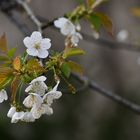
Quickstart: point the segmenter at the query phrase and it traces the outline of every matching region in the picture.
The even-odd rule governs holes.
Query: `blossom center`
[[[34,46],[37,50],[40,49],[40,43],[36,43],[38,44],[34,44],[36,45]]]

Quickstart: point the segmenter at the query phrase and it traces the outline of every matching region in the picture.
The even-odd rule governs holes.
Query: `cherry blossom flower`
[[[43,100],[40,95],[39,95],[35,93],[30,93],[30,95],[29,95],[25,98],[23,102],[24,106],[28,108],[32,108],[35,104],[37,106],[41,106],[41,105],[43,102]]]
[[[82,41],[83,38],[81,34],[77,32],[75,32],[75,33],[71,35],[71,41],[74,46],[77,46],[79,42],[80,38]]]
[[[51,46],[50,40],[51,41],[49,38],[42,38],[42,36],[40,32],[36,31],[34,31],[31,35],[30,37],[25,37],[23,41],[24,44],[27,48],[27,53],[32,56],[36,56],[40,58],[45,58],[49,55],[48,50]]]
[[[75,27],[72,22],[68,19],[63,17],[59,18],[59,19],[54,21],[54,25],[58,28],[60,28],[60,32],[64,35],[67,36],[72,34],[75,33]]]
[[[3,101],[8,99],[7,93],[3,88],[0,92],[0,103],[4,102]]]
[[[82,39],[82,35],[76,31],[77,29],[80,30],[81,28],[79,24],[78,25],[74,25],[69,19],[62,17],[60,18],[59,19],[54,21],[54,25],[58,28],[60,28],[60,31],[61,33],[69,38],[70,38],[71,43],[75,46],[77,46],[79,42],[80,39]],[[66,40],[66,45],[67,43],[67,38]]]
[[[45,76],[42,76],[38,77],[36,79],[32,80],[30,84],[25,90],[25,92],[30,92],[39,94],[40,96],[44,95],[48,88],[44,81],[46,80],[46,77]]]
[[[45,102],[49,105],[51,105],[52,104],[54,99],[58,99],[62,96],[62,92],[58,91],[57,90],[58,86],[60,82],[61,81],[58,81],[55,87],[50,91],[43,96],[43,98],[44,102]]]
[[[31,112],[34,118],[37,119],[38,119],[44,114],[50,115],[53,114],[53,110],[50,106],[46,104],[42,104],[41,106],[37,106],[36,103],[31,110]]]

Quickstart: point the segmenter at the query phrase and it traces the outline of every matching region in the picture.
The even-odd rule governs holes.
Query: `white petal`
[[[57,83],[53,89],[53,91],[57,91],[58,86],[60,82],[61,81],[57,81]]]
[[[26,50],[29,55],[33,56],[37,56],[38,54],[38,50],[37,49],[33,47],[34,48],[29,48]]]
[[[42,49],[38,50],[38,57],[41,58],[46,58],[49,54],[47,50],[40,50]]]
[[[25,90],[25,92],[30,92],[32,89],[32,85],[29,85]]]
[[[41,108],[42,110],[42,114],[52,115],[53,114],[53,110],[50,106],[46,104],[42,104]]]
[[[61,27],[64,26],[64,24],[69,20],[63,17],[62,17],[60,18],[59,19],[54,21],[54,25],[59,28],[63,28]]]
[[[49,92],[43,96],[43,100],[49,105],[51,105],[53,102],[53,100],[58,99],[62,96],[62,92],[58,91],[52,92],[54,91],[51,91]]]
[[[77,32],[71,36],[71,41],[76,47],[79,42],[79,39],[82,39],[82,35],[79,33]]]
[[[23,41],[24,45],[28,48],[32,48],[34,45],[34,43],[30,37],[25,37]]]
[[[44,38],[43,40],[42,38],[40,45],[42,50],[49,49],[51,46],[50,39],[46,38]]]
[[[23,103],[25,107],[30,108],[34,105],[35,101],[35,100],[33,95],[29,95],[24,99]]]
[[[12,118],[12,117],[16,111],[16,107],[12,106],[9,110],[7,114],[7,117]]]
[[[43,100],[41,96],[35,93],[29,93],[34,96],[34,105],[37,105],[35,106],[40,107],[43,102]]]
[[[35,121],[34,117],[33,117],[31,112],[25,112],[23,118],[21,120],[25,122],[34,122]]]
[[[32,83],[39,81],[44,81],[42,82],[46,81],[47,78],[44,76],[40,76],[32,80],[30,84],[34,84]]]
[[[3,88],[0,92],[0,103],[4,102],[3,101],[8,99],[8,97],[7,93]]]
[[[23,118],[24,114],[23,110],[22,112],[18,112],[14,113],[14,115],[12,117],[11,123],[16,123]]]
[[[38,119],[41,117],[42,113],[42,111],[41,111],[39,106],[38,108],[35,104],[32,109],[31,110],[31,111],[33,118]]]
[[[75,26],[69,21],[65,23],[63,27],[62,27],[60,31],[61,31],[62,34],[67,36],[68,35],[74,34],[75,32]]]
[[[41,42],[42,38],[42,36],[40,32],[36,31],[34,31],[31,36],[31,38],[35,45],[36,44],[37,44]]]

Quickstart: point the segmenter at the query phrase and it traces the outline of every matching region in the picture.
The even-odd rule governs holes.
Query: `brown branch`
[[[38,19],[33,12],[28,4],[26,0],[16,0],[17,3],[21,5],[26,12],[27,14],[33,22],[34,22],[38,29],[38,31],[42,32],[42,23],[41,23],[39,19],[38,21]]]
[[[122,97],[117,94],[110,91],[100,86],[100,85],[93,81],[88,79],[88,78],[84,76],[81,76],[74,74],[72,75],[78,80],[80,81],[78,82],[85,82],[87,83],[88,81],[88,87],[93,90],[94,90],[103,95],[111,99],[116,102],[117,102],[122,105],[126,107],[134,112],[138,114],[140,114],[140,105],[137,104],[133,102],[126,99],[127,98]]]

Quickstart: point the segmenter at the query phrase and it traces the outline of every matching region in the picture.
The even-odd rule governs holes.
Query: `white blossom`
[[[75,30],[79,30],[77,31],[81,30],[80,24],[74,25],[69,19],[62,17],[60,18],[59,19],[54,21],[54,25],[58,28],[60,28],[60,31],[61,33],[69,38],[70,38],[71,43],[75,46],[77,46],[79,42],[80,39],[82,39],[82,35]],[[67,45],[67,41],[68,41],[66,38],[66,43]]]
[[[77,32],[75,32],[75,33],[71,35],[71,43],[75,46],[77,46],[79,42],[80,38],[82,41],[83,38],[81,34]]]
[[[38,77],[36,79],[32,80],[30,84],[25,90],[25,92],[31,92],[39,94],[40,96],[44,95],[48,88],[44,81],[46,80],[46,77],[45,76],[42,76]]]
[[[8,97],[7,93],[3,88],[0,92],[0,103],[4,102],[3,101],[8,99]]]
[[[20,112],[15,112],[13,116],[12,117],[11,123],[17,123],[20,119],[21,121],[24,115],[24,112],[22,111]]]
[[[35,119],[32,114],[31,112],[25,112],[22,118],[21,117],[21,121],[28,122],[34,122],[35,120]]]
[[[54,99],[58,99],[62,96],[62,92],[58,91],[57,90],[58,86],[60,82],[61,81],[58,81],[55,87],[50,91],[43,96],[43,98],[44,102],[45,102],[49,105],[51,105],[52,104]]]
[[[11,107],[8,112],[7,115],[9,118],[13,118],[12,117],[16,111],[16,107],[12,106]]]
[[[34,31],[31,35],[30,37],[25,37],[23,41],[24,45],[27,47],[27,53],[32,56],[38,56],[40,58],[45,58],[49,55],[48,50],[51,46],[50,40],[51,41],[49,38],[42,38],[42,36],[40,32],[36,31]]]
[[[53,114],[53,110],[49,105],[45,104],[41,104],[41,106],[34,105],[32,109],[31,110],[32,116],[36,119],[38,119],[44,114],[50,115]]]
[[[75,33],[75,27],[73,23],[68,19],[63,17],[59,18],[59,19],[54,21],[54,25],[58,28],[60,28],[60,32],[64,35],[67,36],[72,34]]]
[[[39,95],[35,93],[31,93],[24,99],[23,103],[25,107],[30,108],[31,108],[35,105],[39,107],[39,105],[40,107],[43,102],[43,100],[40,95]]]

